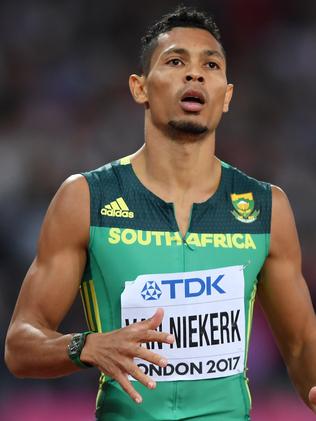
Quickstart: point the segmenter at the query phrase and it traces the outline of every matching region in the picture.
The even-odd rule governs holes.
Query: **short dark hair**
[[[141,40],[141,53],[140,60],[141,70],[143,74],[148,75],[150,68],[150,64],[153,52],[156,48],[159,35],[168,32],[176,27],[186,27],[203,29],[211,33],[215,39],[219,42],[224,53],[224,49],[221,42],[221,37],[219,29],[212,16],[190,7],[182,6],[183,5],[176,7],[175,11],[169,13],[161,17],[161,19],[151,26]]]

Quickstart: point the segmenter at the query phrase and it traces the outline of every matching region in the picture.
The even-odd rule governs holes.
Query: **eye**
[[[220,67],[216,62],[211,61],[206,64],[206,65],[208,68],[217,70],[221,68]]]
[[[170,65],[178,67],[179,66],[183,64],[183,63],[180,59],[176,58],[174,58],[169,60],[168,60],[167,64],[171,64]]]

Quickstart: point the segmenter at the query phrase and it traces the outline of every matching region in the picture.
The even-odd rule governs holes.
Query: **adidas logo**
[[[101,210],[101,214],[104,216],[117,217],[130,218],[134,218],[134,212],[130,211],[126,203],[122,197],[120,197],[115,200],[104,206]]]

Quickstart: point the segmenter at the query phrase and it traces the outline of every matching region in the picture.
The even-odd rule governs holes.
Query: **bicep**
[[[58,326],[73,302],[78,291],[86,260],[86,249],[89,233],[89,196],[88,187],[84,179],[78,177],[65,183],[57,193],[48,210],[41,231],[37,255],[28,272],[23,282],[14,313],[11,325],[25,322],[38,326],[56,330]]]
[[[301,270],[301,252],[293,215],[285,193],[274,187],[273,192],[273,198],[270,253],[261,272],[258,290],[258,297],[278,342],[280,348],[284,356],[295,353],[307,337],[311,326],[315,324],[315,318],[309,292]]]

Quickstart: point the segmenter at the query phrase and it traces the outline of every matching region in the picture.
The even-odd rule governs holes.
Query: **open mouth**
[[[187,112],[196,112],[194,113],[201,111],[202,108],[205,103],[205,98],[202,92],[189,90],[191,91],[189,91],[185,92],[181,99],[180,104],[182,109]]]
[[[185,95],[181,100],[181,102],[194,102],[198,104],[202,104],[202,106],[205,102],[204,98],[202,96],[190,95]]]

